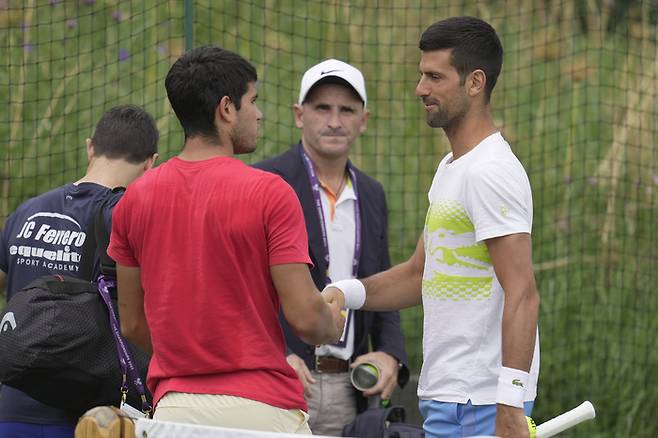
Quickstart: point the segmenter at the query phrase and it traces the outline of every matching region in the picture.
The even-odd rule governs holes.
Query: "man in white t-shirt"
[[[494,124],[490,109],[490,96],[502,66],[503,49],[494,29],[484,21],[471,17],[453,17],[433,24],[421,36],[420,78],[416,90],[425,107],[428,125],[444,129],[453,150],[440,163],[428,195],[429,205],[423,234],[412,257],[406,262],[363,280],[343,280],[326,287],[324,292],[326,300],[344,300],[345,307],[372,310],[391,310],[424,304],[423,366],[418,387],[421,411],[425,417],[424,428],[428,437],[462,437],[492,434],[505,438],[529,436],[525,415],[530,415],[534,401],[539,367],[539,341],[537,333],[539,298],[533,274],[531,253],[532,201],[530,185],[524,169]]]

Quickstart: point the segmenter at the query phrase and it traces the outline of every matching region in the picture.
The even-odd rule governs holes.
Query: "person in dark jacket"
[[[328,59],[310,68],[303,76],[298,103],[293,106],[296,125],[301,131],[301,141],[282,154],[253,166],[278,174],[295,189],[303,208],[308,236],[310,256],[313,262],[312,277],[319,290],[332,281],[369,276],[390,267],[387,233],[387,205],[382,185],[355,167],[349,159],[350,151],[355,140],[365,131],[369,114],[364,80],[361,71],[346,63],[335,59]],[[306,344],[295,335],[285,319],[281,317],[287,344],[289,361],[304,386],[309,405],[310,425],[314,434],[340,435],[344,426],[369,405],[365,397],[379,397],[383,400],[389,399],[396,385],[404,386],[410,377],[398,312],[375,312],[357,311],[348,313],[343,337],[337,344],[316,346]],[[367,362],[375,365],[380,372],[376,386],[362,392],[358,391],[350,383],[350,369]]]

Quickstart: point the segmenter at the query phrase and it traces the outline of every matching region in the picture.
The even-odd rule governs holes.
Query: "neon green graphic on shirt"
[[[451,232],[455,234],[463,234],[475,231],[474,227],[461,204],[456,201],[442,201],[431,204],[427,214],[426,223],[427,231],[434,232],[439,230],[443,230]]]
[[[426,257],[431,258],[426,266],[430,272],[426,272],[423,281],[423,294],[429,297],[458,301],[487,299],[491,294],[493,279],[491,261],[486,245],[482,243],[474,243],[474,227],[462,205],[455,201],[440,201],[431,204],[426,217]],[[460,274],[454,273],[455,269],[459,269]]]
[[[443,300],[463,301],[470,300],[482,300],[486,299],[491,295],[492,285],[492,277],[475,277],[453,276],[436,273],[431,280],[423,280],[422,285],[423,295]]]

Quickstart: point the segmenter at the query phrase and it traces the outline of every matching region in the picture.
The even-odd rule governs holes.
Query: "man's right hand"
[[[304,388],[304,394],[307,399],[311,397],[311,385],[316,383],[316,381],[313,377],[305,362],[300,357],[293,353],[287,356],[286,359],[288,363],[295,371],[298,377]]]
[[[344,294],[341,290],[336,287],[327,287],[322,291],[322,295],[324,299],[327,303],[331,303],[336,302],[341,310],[345,307],[345,298]]]
[[[336,299],[331,301],[326,301],[331,311],[332,316],[334,324],[333,329],[334,329],[333,334],[332,340],[327,343],[335,343],[339,341],[343,333],[346,321],[345,318],[346,313],[342,307]],[[343,294],[339,290],[339,294]]]

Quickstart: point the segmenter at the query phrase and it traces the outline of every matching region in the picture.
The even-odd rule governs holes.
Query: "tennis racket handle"
[[[584,421],[595,418],[595,410],[591,402],[585,401],[579,406],[560,415],[537,426],[536,431],[536,438],[548,438],[553,436]]]

